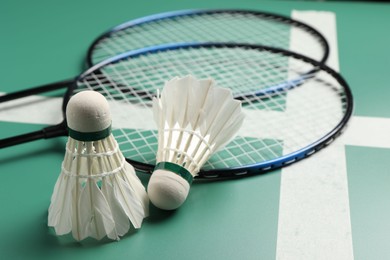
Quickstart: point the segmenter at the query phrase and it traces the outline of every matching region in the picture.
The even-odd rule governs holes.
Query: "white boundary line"
[[[344,142],[339,139],[331,145],[311,158],[286,168],[282,169],[280,193],[277,250],[276,255],[278,259],[340,259],[344,260],[353,259],[353,253],[348,190]],[[329,67],[339,70],[337,43],[336,22],[335,14],[329,12],[307,11],[293,11],[291,17],[307,23],[320,31],[328,40],[331,52],[328,62]],[[292,32],[290,45],[298,44],[299,38],[294,36],[294,30]]]

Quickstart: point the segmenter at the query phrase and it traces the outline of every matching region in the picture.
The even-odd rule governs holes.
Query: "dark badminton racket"
[[[325,62],[329,53],[329,49],[327,41],[317,30],[306,24],[281,15],[257,11],[243,10],[184,10],[153,15],[130,21],[115,27],[97,38],[89,48],[86,59],[87,66],[89,67],[103,60],[128,51],[161,44],[180,42],[229,42],[265,45],[285,49],[300,53],[321,62]],[[74,79],[70,79],[45,85],[0,96],[0,103],[27,96],[68,87]],[[300,39],[292,45],[291,38]]]
[[[231,89],[234,96],[241,98],[246,119],[237,137],[222,150],[214,154],[204,166],[198,178],[218,178],[256,174],[285,166],[305,158],[332,142],[341,132],[352,114],[353,101],[351,92],[345,80],[336,72],[325,65],[302,55],[271,47],[226,43],[228,44],[190,44],[168,45],[129,52],[95,65],[76,78],[64,98],[63,109],[74,93],[87,89],[97,91],[103,94],[109,102],[113,117],[113,132],[126,158],[137,170],[150,172],[154,167],[157,148],[157,130],[153,119],[150,96],[163,87],[165,81],[177,76],[193,75],[199,78],[213,77],[219,86]],[[50,127],[32,134],[0,141],[0,147],[5,147],[42,138],[66,135],[66,122],[59,125]],[[290,84],[290,87],[277,88],[278,84]],[[266,90],[270,88],[276,89],[271,93]]]

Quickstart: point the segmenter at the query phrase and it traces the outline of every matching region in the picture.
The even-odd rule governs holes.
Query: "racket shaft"
[[[16,136],[7,138],[0,140],[0,149],[12,146],[26,143],[37,140],[44,139],[52,138],[54,137],[65,136],[67,135],[67,131],[65,122],[61,123],[61,124],[44,128],[44,129],[37,131]]]
[[[7,94],[0,96],[0,103],[6,102],[12,100],[29,96],[48,92],[60,89],[65,88],[69,86],[73,83],[73,79],[71,80],[65,80],[40,86],[15,92]]]

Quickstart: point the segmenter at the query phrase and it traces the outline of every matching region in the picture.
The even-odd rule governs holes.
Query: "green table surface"
[[[60,170],[66,137],[36,142],[0,150],[0,259],[224,259],[273,259],[277,258],[278,222],[281,174],[280,170],[265,175],[228,181],[194,183],[188,200],[178,211],[166,212],[151,208],[151,215],[137,232],[127,235],[118,242],[88,240],[74,243],[70,237],[57,238],[47,226],[47,212],[52,191]],[[1,0],[0,5],[0,92],[9,92],[36,85],[76,76],[81,70],[87,48],[94,38],[107,29],[128,20],[159,12],[193,8],[246,8],[290,15],[292,9],[333,11],[336,15],[340,70],[353,89],[356,105],[354,116],[390,118],[390,87],[388,78],[390,71],[390,5],[382,3],[343,2],[273,1],[247,0],[225,1],[213,0],[167,0],[163,1],[97,0],[66,1],[48,0]],[[351,146],[345,148],[347,163],[353,254],[356,259],[390,259],[390,150],[386,148]],[[0,134],[4,137],[39,129],[42,125],[0,122]],[[139,175],[146,185],[149,176]],[[315,259],[302,253],[302,259]]]

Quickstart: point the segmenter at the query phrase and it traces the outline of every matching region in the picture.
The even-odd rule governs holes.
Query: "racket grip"
[[[29,133],[16,136],[3,139],[0,140],[0,149],[17,145],[26,143],[37,140],[43,139],[47,139],[55,137],[63,136],[67,136],[68,132],[67,131],[66,124],[67,123],[63,122],[61,124],[53,126],[47,127],[41,130]]]

